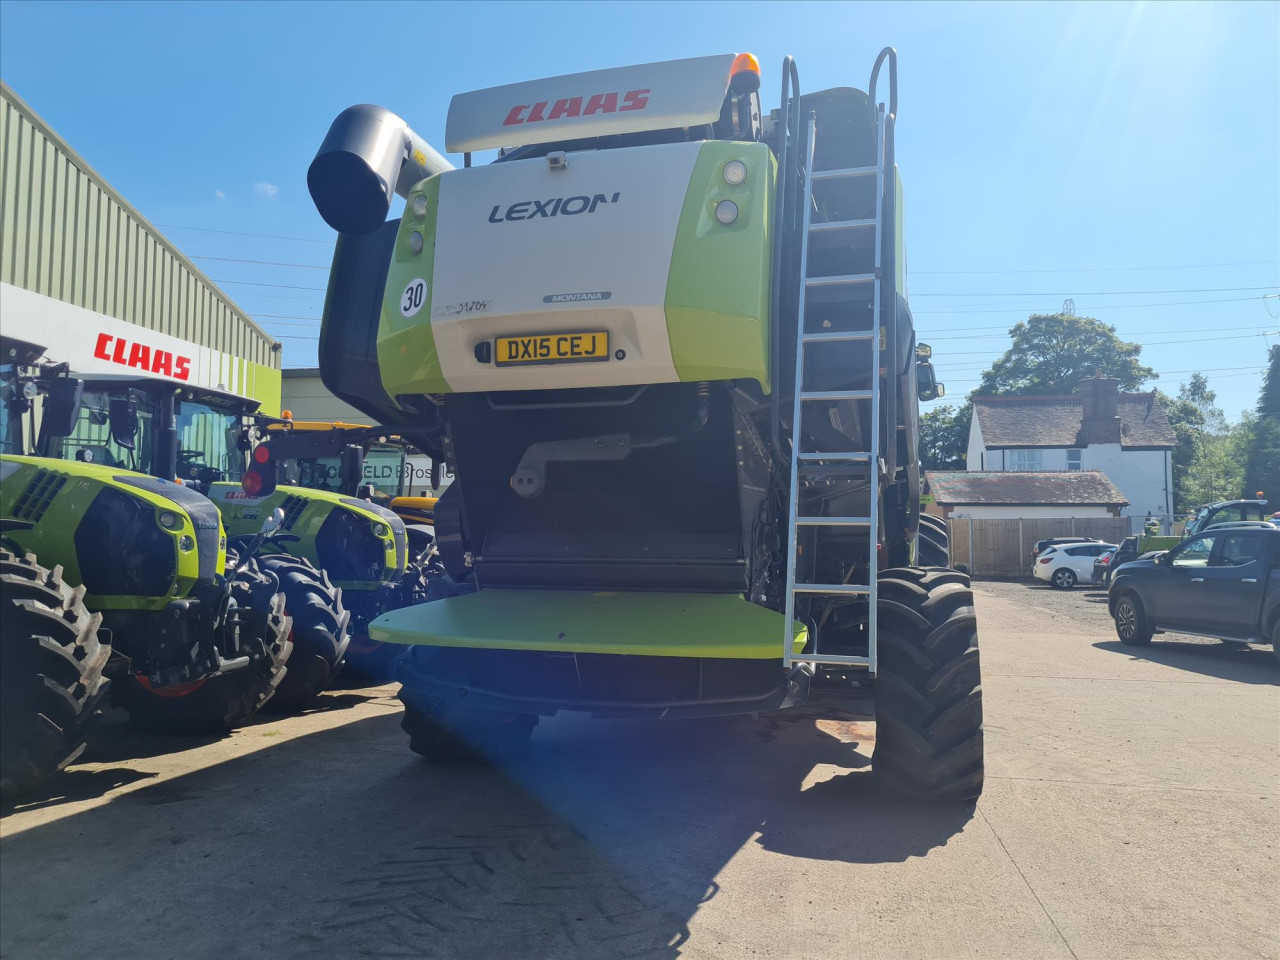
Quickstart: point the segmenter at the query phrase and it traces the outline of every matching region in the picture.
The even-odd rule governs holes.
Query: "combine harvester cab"
[[[319,212],[339,232],[320,342],[321,375],[332,391],[448,465],[457,478],[434,507],[438,549],[457,596],[381,616],[370,635],[414,648],[397,666],[413,749],[431,756],[504,752],[522,744],[541,716],[568,709],[603,716],[691,717],[777,709],[877,682],[878,741],[873,762],[880,779],[908,794],[963,801],[981,792],[983,757],[976,622],[967,577],[947,568],[946,528],[919,514],[918,401],[941,396],[925,345],[916,343],[905,295],[901,189],[894,160],[897,54],[886,48],[873,66],[869,95],[847,87],[800,96],[795,64],[784,61],[779,110],[761,113],[759,66],[750,54],[703,57],[525,82],[453,97],[445,145],[467,159],[457,170],[393,114],[369,104],[348,109],[334,122],[307,175]],[[888,64],[889,107],[875,102],[876,83]],[[500,148],[496,162],[472,167],[471,152]],[[393,192],[406,199],[403,217],[386,223]]]
[[[67,375],[65,365],[39,364],[44,348],[6,338],[0,342],[4,456],[0,457],[0,524],[5,542],[0,550],[0,574],[4,587],[4,785],[22,790],[73,758],[110,677],[113,698],[137,724],[162,732],[222,731],[243,721],[271,697],[286,670],[289,624],[274,578],[226,567],[226,538],[216,508],[205,498],[179,485],[103,460],[109,450],[126,457],[138,454],[138,421],[119,406],[96,406],[80,380]],[[63,443],[83,429],[96,436],[73,453]],[[41,431],[34,435],[37,407]]]

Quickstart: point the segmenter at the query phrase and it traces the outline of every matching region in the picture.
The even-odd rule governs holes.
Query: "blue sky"
[[[813,4],[372,4],[37,4],[7,0],[0,7],[0,75],[121,192],[192,257],[204,270],[284,344],[286,366],[312,365],[332,237],[305,192],[305,170],[333,116],[346,105],[369,101],[391,107],[439,147],[451,94],[512,81],[625,64],[747,49],[763,62],[765,109],[775,107],[782,56],[796,56],[804,90],[864,85],[876,51],[891,43],[900,54],[899,161],[905,184],[911,305],[953,399],[971,390],[985,365],[1008,344],[1003,332],[1028,313],[1057,311],[1065,298],[1146,346],[1141,358],[1163,374],[1155,384],[1172,393],[1195,369],[1204,372],[1231,417],[1256,400],[1269,332],[1279,328],[1280,277],[1280,3]]]

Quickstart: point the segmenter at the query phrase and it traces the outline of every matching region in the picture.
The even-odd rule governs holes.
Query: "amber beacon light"
[[[761,80],[760,73],[760,67],[758,59],[752,53],[742,53],[737,55],[731,66],[730,73],[730,87],[733,92],[741,94],[753,93],[759,89]]]

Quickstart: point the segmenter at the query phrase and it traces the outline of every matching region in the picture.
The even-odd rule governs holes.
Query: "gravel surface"
[[[408,753],[393,687],[331,691],[306,715],[260,721],[218,740],[145,737],[112,726],[69,771],[0,819],[0,955],[11,959],[415,957],[463,960],[621,960],[625,958],[1005,958],[1272,960],[1280,954],[1276,896],[1280,888],[1280,670],[1269,650],[1171,638],[1136,650],[1118,644],[1097,591],[976,584],[983,650],[988,783],[979,803],[942,808],[881,798],[868,771],[876,730],[867,717],[799,711],[710,721],[594,721],[563,715],[540,725],[529,755],[502,768],[434,766]]]

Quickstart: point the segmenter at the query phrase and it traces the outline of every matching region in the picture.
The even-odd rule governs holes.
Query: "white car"
[[[1065,544],[1048,548],[1037,557],[1032,566],[1032,577],[1050,583],[1057,588],[1070,589],[1080,582],[1087,584],[1092,583],[1094,562],[1098,556],[1117,548],[1116,544],[1093,542],[1094,543]]]

